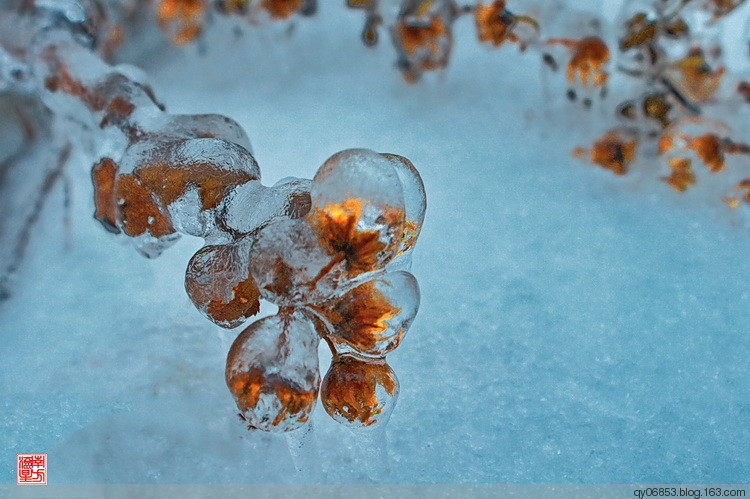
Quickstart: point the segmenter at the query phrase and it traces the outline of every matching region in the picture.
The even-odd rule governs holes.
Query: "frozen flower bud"
[[[448,63],[453,43],[452,26],[456,16],[455,5],[449,0],[409,0],[403,3],[395,25],[392,30],[393,43],[399,55],[398,64],[402,71],[406,80],[410,82],[418,81],[422,73],[444,68]]]
[[[384,359],[365,360],[346,355],[341,355],[334,358],[321,386],[321,400],[326,411],[335,421],[350,427],[369,427],[386,424],[396,404],[399,391],[399,384],[394,372]]]
[[[297,429],[308,420],[316,404],[319,386],[318,346],[319,338],[313,326],[305,316],[298,312],[290,313],[283,312],[278,315],[267,317],[252,324],[237,337],[228,354],[226,369],[226,382],[234,398],[242,416],[248,423],[250,427],[272,432],[281,432]]]
[[[170,40],[177,45],[183,45],[191,42],[195,40],[201,32],[205,21],[207,6],[206,0],[161,0],[157,7],[157,17],[159,25]]]
[[[352,149],[338,153],[327,160],[314,177],[311,192],[312,207],[308,219],[331,255],[337,255],[346,262],[347,269],[353,276],[382,268],[397,254],[403,236],[405,213],[403,189],[398,175],[389,159],[373,151],[361,149]]]
[[[590,149],[578,148],[573,151],[574,156],[583,156],[588,155],[591,162],[611,171],[617,175],[624,175],[635,158],[637,146],[637,140],[635,136],[626,130],[613,129],[605,133],[603,136],[596,140]]]
[[[341,296],[323,304],[310,307],[320,314],[330,332],[326,337],[333,345],[338,353],[351,353],[373,357],[383,357],[389,352],[398,347],[416,315],[420,299],[417,281],[409,272],[399,271],[385,274],[377,278],[358,285]]]
[[[260,292],[249,271],[249,252],[245,243],[205,246],[192,257],[188,265],[185,278],[185,288],[191,300],[199,311],[210,320],[220,326],[227,328],[237,327],[250,317],[258,313],[260,305]]]

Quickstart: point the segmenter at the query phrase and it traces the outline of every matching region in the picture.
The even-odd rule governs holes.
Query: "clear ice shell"
[[[327,160],[314,177],[311,190],[311,208],[309,216],[312,224],[332,254],[340,254],[345,260],[352,276],[382,268],[395,256],[401,242],[404,226],[404,198],[402,185],[394,166],[386,157],[373,151],[362,149],[349,149],[336,154]]]
[[[159,258],[160,254],[178,241],[181,235],[177,233],[156,237],[148,233],[145,233],[132,238],[132,243],[139,254],[149,259]]]
[[[331,203],[338,203],[351,199],[362,199],[374,205],[391,207],[397,209],[404,209],[403,193],[398,175],[390,161],[379,153],[365,149],[348,149],[335,154],[325,161],[314,177],[311,190],[311,195],[313,207],[320,209]]]
[[[247,242],[242,240],[239,244],[225,245],[213,245],[205,246],[192,257],[187,267],[185,279],[185,288],[191,300],[198,310],[211,321],[222,327],[230,329],[239,326],[259,311],[259,291],[249,272]]]
[[[327,336],[337,353],[380,358],[398,347],[416,315],[419,307],[420,297],[417,281],[413,275],[404,271],[387,273],[358,285],[340,296],[321,305],[311,306],[322,318],[329,332]]]
[[[165,133],[188,138],[208,138],[221,139],[233,143],[242,147],[252,154],[253,152],[250,140],[243,128],[236,122],[230,118],[216,114],[203,114],[199,115],[169,115],[161,128]]]
[[[283,218],[296,219],[304,216],[310,211],[310,191],[311,181],[307,179],[287,178],[270,187],[264,186],[258,182],[250,182],[236,187],[226,196],[221,209],[221,216],[223,224],[229,229],[244,234],[248,234],[273,221]]]
[[[260,231],[252,248],[250,263],[251,272],[258,285],[263,298],[281,306],[287,306],[321,302],[329,297],[337,287],[337,278],[341,272],[342,262],[337,263],[322,245],[318,236],[305,220],[290,220],[286,219],[270,224]]]
[[[300,427],[308,421],[316,403],[320,380],[318,360],[318,350],[319,338],[314,327],[306,316],[299,312],[283,313],[257,320],[241,333],[234,342],[228,354],[225,377],[227,385],[232,393],[242,416],[251,427],[271,432],[291,431]]]
[[[352,428],[356,428],[382,426],[387,423],[394,408],[399,394],[399,383],[395,373],[384,359],[362,359],[347,355],[335,356],[321,386],[321,401],[326,411],[336,422]]]
[[[216,221],[215,210],[203,210],[199,193],[197,189],[193,188],[189,188],[186,192],[175,201],[168,205],[168,211],[174,227],[178,232],[197,237],[209,238],[216,235],[221,230],[217,228]]]
[[[407,158],[394,154],[382,153],[392,164],[401,182],[404,196],[405,212],[405,223],[402,242],[399,251],[399,255],[412,249],[417,240],[422,228],[426,210],[426,194],[423,181],[418,171]]]

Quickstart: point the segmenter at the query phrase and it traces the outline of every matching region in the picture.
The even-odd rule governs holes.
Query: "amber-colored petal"
[[[679,192],[684,192],[690,187],[695,184],[695,176],[692,169],[690,158],[670,158],[669,165],[673,172],[668,176],[662,179],[675,190]]]
[[[336,336],[360,351],[367,352],[372,350],[385,339],[383,335],[389,331],[388,320],[397,315],[401,310],[393,304],[388,299],[375,285],[379,281],[374,280],[358,286],[350,291],[337,301],[321,306],[313,307],[328,320],[335,330]],[[393,343],[397,346],[401,338],[396,338]]]
[[[260,399],[261,394],[265,392],[274,394],[280,402],[282,410],[278,412],[270,423],[271,426],[279,426],[285,418],[299,416],[295,419],[301,423],[309,420],[310,407],[314,406],[317,395],[317,390],[306,390],[297,388],[281,377],[268,373],[264,373],[259,369],[253,369],[246,371],[236,371],[227,379],[227,383],[241,412],[251,411],[256,407]],[[268,428],[258,428],[268,431]]]
[[[116,195],[119,212],[119,218],[122,223],[123,231],[131,237],[139,236],[147,232],[156,237],[166,236],[175,232],[168,213],[161,210],[152,197],[150,192],[139,181],[137,177],[131,174],[118,176],[116,183]]]
[[[425,26],[421,26],[411,25],[403,21],[397,24],[396,29],[397,35],[404,49],[407,54],[414,55],[421,50],[425,50],[434,56],[439,56],[441,52],[440,38],[448,36],[448,30],[440,17],[436,15],[431,17],[429,25]]]
[[[581,81],[584,86],[588,86],[588,71],[592,73],[594,86],[601,86],[607,81],[607,74],[603,69],[604,65],[609,61],[610,57],[609,49],[602,39],[595,37],[588,37],[581,40],[570,61],[570,65],[576,68],[581,76]]]
[[[703,51],[699,48],[694,48],[689,51],[688,56],[677,62],[677,66],[680,72],[680,78],[678,82],[678,86],[685,96],[693,102],[703,103],[711,100],[717,92],[726,73],[726,69],[722,67],[715,70],[710,68],[704,56]]]
[[[569,48],[573,52],[567,67],[567,78],[570,83],[580,80],[581,86],[588,87],[590,83],[596,87],[604,85],[608,79],[608,74],[603,68],[610,58],[610,52],[605,42],[598,37],[588,37],[580,40],[561,38],[549,39],[546,44],[553,45],[561,45]]]
[[[395,245],[381,240],[384,234],[379,230],[360,230],[357,226],[363,214],[364,204],[360,199],[349,199],[343,202],[327,204],[324,208],[310,213],[312,225],[317,231],[321,240],[329,249],[332,254],[342,253],[347,263],[347,270],[354,274],[371,271],[382,265],[383,257],[382,253]],[[403,224],[404,216],[404,210],[385,209],[380,217],[382,225],[387,226]]]
[[[506,0],[497,0],[488,5],[479,4],[475,7],[474,12],[477,34],[479,41],[485,43],[498,47],[506,41],[514,23],[514,18],[505,10]]]
[[[722,172],[725,167],[725,158],[722,149],[720,140],[718,136],[709,133],[702,136],[687,139],[688,148],[693,150],[706,167],[713,173]]]
[[[441,15],[435,14],[430,17],[424,19],[425,23],[415,23],[404,18],[398,20],[392,31],[395,45],[403,52],[405,59],[401,65],[404,78],[412,83],[417,81],[422,72],[443,69],[448,63],[452,47],[452,34],[450,27],[446,25]],[[424,2],[423,5],[430,6],[432,2]]]
[[[340,422],[358,426],[370,426],[387,421],[398,394],[399,384],[394,372],[384,360],[364,361],[351,356],[336,356],[321,386],[321,400],[326,411],[332,418]]]
[[[304,0],[263,0],[261,4],[263,9],[267,11],[272,19],[286,19],[299,12],[304,5]]]
[[[629,166],[634,159],[637,146],[637,141],[635,137],[627,137],[623,133],[616,130],[610,130],[595,142],[592,147],[588,152],[592,162],[618,175],[624,175],[627,171]],[[578,148],[574,151],[574,155],[577,156],[587,153],[585,149]]]
[[[117,209],[115,197],[115,180],[117,175],[118,167],[116,163],[110,158],[103,158],[100,162],[96,163],[92,169],[92,178],[94,186],[94,194],[96,211],[94,217],[109,231],[115,233],[121,233],[117,223]]]

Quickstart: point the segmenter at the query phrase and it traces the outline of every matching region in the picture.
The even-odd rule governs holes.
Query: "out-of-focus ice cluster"
[[[346,0],[346,6],[365,13],[362,43],[373,48],[379,41],[381,31],[387,31],[396,53],[396,65],[407,82],[416,83],[428,73],[445,71],[452,57],[456,20],[472,18],[477,41],[495,49],[511,43],[540,57],[547,72],[555,73],[564,68],[565,77],[556,79],[544,74],[546,92],[551,100],[570,101],[579,120],[597,125],[599,135],[588,148],[576,148],[573,153],[620,176],[641,164],[655,173],[654,177],[681,194],[697,184],[715,201],[721,199],[732,209],[750,210],[750,173],[746,169],[749,152],[747,119],[738,111],[750,102],[749,76],[728,70],[724,53],[731,42],[746,56],[750,39],[750,18],[741,34],[737,25],[729,38],[724,30],[725,20],[741,10],[746,0],[657,0],[582,2],[559,0],[496,0],[461,3],[455,0]],[[316,13],[315,1],[287,0],[252,1],[222,0],[213,4],[205,0],[163,0],[158,3],[158,17],[168,36],[178,45],[198,39],[203,25],[210,21],[209,12],[247,20],[256,25],[265,20],[287,20]],[[726,170],[725,163],[732,163],[732,174],[715,175]],[[597,109],[605,110],[611,120],[603,121]]]
[[[269,431],[292,431],[307,421],[321,391],[324,407],[335,420],[356,426],[372,426],[387,421],[398,394],[398,382],[384,357],[398,346],[418,311],[419,291],[415,278],[408,272],[411,251],[419,234],[426,206],[424,186],[415,167],[404,157],[361,149],[345,150],[328,159],[312,180],[289,178],[264,187],[247,135],[237,123],[220,115],[169,115],[132,68],[112,67],[102,60],[102,41],[110,38],[108,19],[126,12],[128,5],[69,1],[53,4],[39,3],[3,16],[1,88],[37,98],[54,118],[51,136],[68,150],[85,139],[99,158],[92,168],[96,219],[110,232],[131,238],[142,255],[156,258],[183,234],[204,238],[206,244],[189,260],[184,285],[193,304],[210,320],[225,328],[236,328],[259,311],[261,297],[279,306],[278,314],[254,322],[237,337],[227,359],[226,380],[243,417],[251,427]],[[321,388],[317,352],[321,337],[331,346],[333,362]],[[9,24],[26,27],[22,38],[9,36],[18,31]]]

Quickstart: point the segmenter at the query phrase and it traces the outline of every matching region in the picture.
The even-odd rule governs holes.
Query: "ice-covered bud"
[[[253,246],[251,256],[251,270],[264,298],[281,306],[287,306],[321,302],[329,298],[339,284],[336,279],[341,273],[344,262],[335,260],[323,246],[318,236],[305,220],[282,220],[265,227],[259,234]]]
[[[696,183],[696,178],[692,166],[692,162],[690,158],[679,157],[669,158],[668,162],[671,172],[669,176],[662,177],[662,180],[675,190],[679,192],[684,192]]]
[[[121,222],[123,231],[129,236],[134,237],[148,233],[157,238],[175,233],[169,214],[155,200],[150,189],[144,185],[136,175],[130,174],[118,175],[116,182],[116,201],[118,209],[118,218]]]
[[[415,82],[419,80],[423,72],[441,69],[447,66],[452,48],[453,43],[452,26],[457,13],[453,2],[449,0],[407,0],[402,6],[395,24],[391,31],[394,45],[398,53],[398,65],[402,71],[405,79],[410,82]]]
[[[418,284],[413,275],[403,270],[386,274],[358,285],[341,296],[320,305],[310,306],[322,316],[329,331],[327,337],[332,343],[338,353],[351,353],[372,357],[383,357],[399,345],[415,317],[418,310],[420,298]]]
[[[389,159],[373,151],[361,149],[353,149],[340,152],[328,159],[315,175],[311,191],[312,206],[308,218],[331,255],[336,255],[345,262],[347,271],[354,275],[382,268],[397,254],[403,236],[405,213],[403,189],[397,173]]]
[[[258,288],[249,271],[249,253],[246,242],[242,241],[236,244],[205,246],[194,255],[188,265],[185,278],[185,288],[190,298],[198,310],[211,321],[222,327],[229,328],[237,327],[250,317],[258,313],[260,305],[260,294]]]
[[[396,404],[399,391],[399,384],[396,375],[384,359],[373,359],[365,360],[346,355],[341,355],[334,358],[321,386],[321,401],[327,413],[337,422],[352,427],[369,427],[386,424]]]
[[[631,163],[634,161],[638,144],[636,136],[631,131],[623,129],[612,129],[596,140],[590,149],[581,148],[577,148],[572,152],[575,157],[589,156],[591,162],[611,171],[617,175],[622,175],[626,174]]]
[[[320,340],[314,327],[307,317],[298,312],[282,312],[280,314],[264,318],[252,324],[237,337],[228,354],[226,369],[226,382],[243,417],[251,427],[272,432],[293,430],[300,427],[308,420],[316,404],[320,380],[317,349]]]
[[[530,43],[533,38],[539,31],[539,26],[536,20],[528,16],[522,15],[515,15],[506,9],[506,0],[495,0],[487,5],[480,3],[474,7],[475,22],[479,41],[497,47],[501,46],[505,42],[518,43],[523,47]],[[524,29],[518,29],[521,25],[525,25]]]
[[[605,42],[597,36],[591,36],[580,39],[556,38],[547,41],[547,45],[560,45],[569,49],[571,54],[567,67],[567,79],[570,84],[580,83],[581,87],[601,87],[605,85],[609,76],[605,68],[610,59],[610,52]]]
[[[183,45],[191,42],[196,39],[202,30],[205,19],[207,7],[207,0],[160,0],[157,7],[157,17],[159,25],[167,36],[174,44]]]

